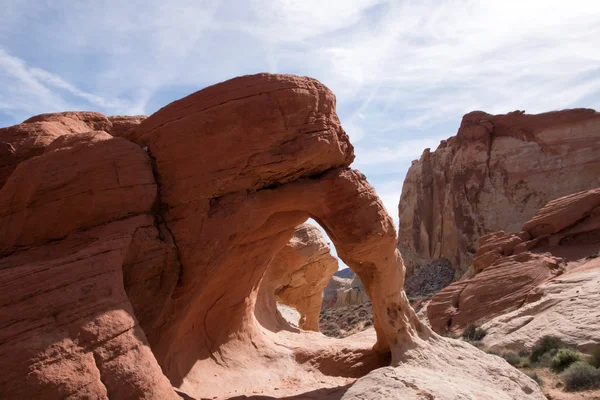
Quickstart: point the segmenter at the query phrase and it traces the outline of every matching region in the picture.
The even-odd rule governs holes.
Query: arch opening
[[[414,315],[406,297],[399,289],[403,283],[403,266],[397,249],[394,225],[373,190],[359,172],[346,168],[332,169],[317,179],[302,179],[279,187],[275,190],[263,190],[252,193],[234,193],[205,204],[191,202],[168,211],[167,220],[174,237],[186,235],[196,240],[188,242],[178,241],[182,270],[179,286],[175,289],[168,322],[159,330],[147,335],[157,359],[171,383],[189,393],[206,397],[222,395],[233,387],[246,390],[273,382],[298,382],[290,385],[324,387],[323,381],[332,386],[339,386],[348,379],[361,376],[373,369],[391,363],[397,362],[404,346],[409,346],[427,331]],[[260,311],[260,283],[277,253],[290,241],[297,227],[309,218],[313,218],[325,229],[340,257],[360,278],[373,305],[375,331],[356,340],[342,340],[325,337],[317,332],[297,332],[292,329],[266,330],[257,317],[257,303]],[[218,377],[208,385],[204,381],[205,375]],[[276,313],[276,308],[264,306],[264,310]]]

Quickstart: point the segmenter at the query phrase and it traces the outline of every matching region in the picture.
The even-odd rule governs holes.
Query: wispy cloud
[[[59,2],[4,0],[0,23],[0,120],[1,124],[15,123],[32,114],[67,109],[94,109],[108,113],[151,113],[164,104],[205,86],[238,75],[265,71],[316,76],[337,94],[339,116],[356,146],[356,167],[363,169],[384,199],[389,212],[394,216],[402,180],[411,160],[419,157],[425,147],[436,147],[440,139],[454,134],[463,113],[476,109],[497,113],[520,109],[535,112],[572,107],[600,108],[600,53],[597,49],[600,32],[600,1],[508,0],[499,3],[473,0],[294,0],[207,1],[112,0],[63,4]]]

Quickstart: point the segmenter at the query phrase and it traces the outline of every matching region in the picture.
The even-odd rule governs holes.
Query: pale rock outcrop
[[[335,307],[337,303],[337,290],[347,290],[352,283],[352,279],[346,278],[342,278],[334,275],[329,281],[323,292],[323,298],[322,309],[327,309]]]
[[[588,354],[600,347],[600,280],[600,256],[581,261],[568,272],[537,287],[539,300],[528,303],[517,309],[495,318],[483,325],[488,332],[483,341],[486,347],[494,349],[511,349],[517,351],[524,348],[531,348],[537,340],[546,335],[558,337],[570,344],[577,346],[580,351]]]
[[[369,298],[365,291],[364,286],[358,276],[354,276],[347,285],[336,290],[335,297],[335,303],[333,307],[343,307],[351,305],[360,304],[369,301]]]
[[[354,158],[353,149],[336,115],[334,94],[316,80],[286,75],[262,74],[238,78],[212,86],[166,106],[139,124],[127,137],[135,143],[109,135],[112,125],[91,127],[84,133],[62,139],[64,135],[76,133],[66,127],[30,158],[11,145],[18,163],[0,191],[0,283],[1,287],[0,397],[4,399],[55,398],[178,399],[174,388],[195,398],[228,398],[248,394],[285,395],[347,384],[390,361],[401,375],[411,372],[402,366],[421,356],[425,363],[421,372],[452,369],[451,376],[482,380],[472,386],[447,387],[444,395],[461,394],[474,397],[484,385],[487,393],[508,393],[513,399],[542,399],[541,392],[527,376],[471,347],[463,348],[480,362],[460,366],[462,348],[436,335],[417,319],[403,291],[404,271],[392,220],[363,174],[348,167]],[[310,218],[317,220],[330,236],[341,259],[357,273],[373,303],[375,331],[338,342],[316,332],[267,330],[257,320],[255,312],[260,283],[274,257],[291,240],[296,227]]]
[[[261,324],[270,329],[283,329],[285,323],[277,313],[273,313],[278,302],[296,309],[300,315],[298,327],[305,330],[319,331],[319,315],[323,299],[323,291],[329,280],[338,269],[338,262],[330,253],[330,247],[318,228],[309,224],[302,224],[295,229],[293,238],[276,255],[269,265],[261,283],[256,306],[255,314]]]
[[[502,115],[492,115],[477,111],[465,115],[456,136],[441,142],[436,151],[425,150],[418,161],[413,161],[404,183],[399,206],[400,227],[399,232],[399,249],[411,260],[410,253],[426,259],[445,258],[451,261],[456,271],[456,278],[461,277],[472,264],[476,242],[482,235],[498,231],[515,233],[543,206],[552,199],[600,186],[600,114],[591,109],[575,109],[532,115],[517,111]],[[409,264],[418,267],[418,260]]]
[[[405,361],[396,367],[381,368],[360,379],[343,394],[341,400],[382,400],[393,399],[428,400],[432,399],[447,400],[464,399],[491,400],[546,399],[535,382],[527,377],[523,377],[521,372],[514,368],[507,368],[507,363],[500,357],[487,354],[462,341],[440,338],[428,342],[424,345],[407,351]]]
[[[345,273],[340,276],[332,276],[327,285],[324,291],[322,309],[337,308],[360,304],[370,301],[368,296],[360,279],[355,273]]]
[[[438,332],[451,331],[465,326],[470,323],[487,321],[495,317],[495,330],[504,332],[505,336],[497,341],[505,343],[511,340],[530,346],[541,334],[540,323],[547,322],[544,316],[556,316],[569,310],[569,315],[555,321],[547,330],[567,331],[580,330],[582,334],[562,334],[572,342],[585,346],[588,339],[579,340],[577,336],[590,337],[587,331],[596,325],[583,322],[600,314],[588,311],[595,305],[580,306],[584,297],[592,300],[598,296],[597,287],[593,290],[596,272],[592,266],[597,264],[585,262],[585,272],[582,276],[579,267],[589,257],[593,257],[600,249],[600,188],[566,196],[552,201],[536,213],[534,217],[523,225],[523,229],[519,234],[493,233],[481,238],[469,278],[453,283],[432,298],[427,311],[431,326]],[[528,325],[539,317],[537,335],[533,335],[535,324],[523,330],[531,335],[528,340],[515,339],[521,334],[507,335],[521,328],[519,324]],[[552,297],[560,286],[563,291],[559,297]],[[571,282],[562,286],[559,282]],[[567,301],[568,306],[560,305]]]

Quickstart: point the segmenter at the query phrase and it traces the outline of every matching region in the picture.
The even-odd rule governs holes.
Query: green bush
[[[483,339],[487,334],[487,331],[481,328],[474,324],[469,324],[464,330],[462,334],[462,336],[465,340],[472,341],[479,341]]]
[[[521,367],[524,368],[531,368],[531,362],[528,357],[521,357]]]
[[[600,368],[600,347],[593,351],[590,359],[589,360],[589,364],[597,368]]]
[[[582,354],[575,350],[565,348],[559,349],[552,359],[551,363],[551,367],[555,372],[560,372],[564,370],[572,364],[583,359]]]
[[[565,384],[565,389],[574,391],[579,390],[591,389],[600,387],[600,371],[592,366],[582,361],[577,361],[564,371],[561,376]]]
[[[529,357],[529,356],[531,353],[532,352],[528,349],[523,349],[519,351],[518,354],[521,357]]]
[[[552,364],[552,360],[554,355],[557,350],[555,349],[553,350],[548,351],[550,352],[545,353],[540,357],[538,358],[537,362],[534,363],[534,366],[541,367],[545,367],[549,368]]]
[[[508,352],[503,354],[502,353],[502,358],[506,360],[510,365],[514,366],[518,366],[520,363],[520,358],[516,353],[512,352]]]
[[[546,353],[553,351],[557,351],[559,349],[568,347],[567,344],[560,339],[556,337],[547,335],[538,340],[532,348],[530,358],[533,363],[537,363],[542,356]],[[550,354],[553,356],[555,354]]]

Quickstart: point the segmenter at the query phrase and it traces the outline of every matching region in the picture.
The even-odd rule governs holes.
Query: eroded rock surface
[[[143,115],[138,115],[134,116],[112,116],[108,117],[108,119],[112,125],[110,132],[111,135],[118,137],[123,137],[129,139],[136,134],[135,132],[140,123],[144,121],[148,117]]]
[[[472,264],[477,239],[486,234],[499,231],[515,233],[542,207],[552,199],[600,186],[600,113],[587,109],[575,109],[532,115],[517,111],[504,115],[491,115],[478,111],[465,115],[456,136],[442,142],[433,153],[427,148],[419,160],[413,162],[405,180],[399,206],[400,225],[399,244],[401,251],[411,260],[410,253],[426,259],[445,258],[451,261],[456,270],[456,278],[462,276]]]
[[[517,351],[524,348],[530,349],[536,341],[546,335],[558,337],[570,344],[577,346],[580,351],[590,354],[600,346],[600,282],[600,257],[581,260],[577,265],[572,265],[572,270],[537,287],[539,300],[524,305],[518,309],[494,318],[483,326],[488,332],[483,341],[486,346],[493,349],[511,349]]]
[[[200,91],[167,106],[126,130],[125,138],[110,134],[117,122],[95,114],[91,120],[101,122],[75,129],[60,121],[43,146],[10,141],[7,181],[0,191],[0,280],[1,287],[0,397],[4,399],[55,398],[178,399],[175,390],[195,398],[223,398],[259,394],[283,396],[352,383],[357,378],[382,365],[408,363],[418,349],[429,353],[439,369],[455,367],[461,349],[446,347],[448,354],[438,357],[433,343],[446,343],[418,320],[403,291],[404,271],[393,223],[364,175],[348,167],[355,155],[335,112],[335,97],[326,87],[311,78],[263,74],[233,79]],[[315,332],[284,330],[277,333],[260,325],[255,314],[261,283],[272,261],[308,217],[317,220],[332,239],[341,259],[357,273],[372,301],[375,330],[340,342]],[[496,376],[484,380],[487,390],[515,394],[514,398],[541,398],[535,388],[524,396],[517,391],[530,386],[530,380],[504,363],[493,366]],[[64,113],[35,117],[20,126],[8,128],[11,132],[27,131],[29,124],[49,124],[65,118]],[[476,394],[478,390],[461,387],[459,393]],[[473,377],[481,375],[454,370],[456,375]]]
[[[69,133],[50,143],[42,154],[19,163],[0,192],[0,284],[3,288],[0,303],[0,397],[7,399],[43,398],[53,399],[73,397],[108,398],[177,399],[151,351],[138,319],[147,321],[146,328],[152,326],[177,282],[177,265],[168,263],[173,247],[162,239],[151,211],[157,192],[149,158],[137,145],[103,132]],[[135,314],[133,304],[143,304]],[[128,294],[124,282],[132,290]]]
[[[496,329],[507,335],[498,342],[507,343],[509,330],[519,328],[519,323],[527,325],[537,318],[547,323],[543,315],[561,315],[561,302],[568,302],[569,317],[563,317],[564,326],[556,320],[547,330],[579,330],[586,331],[595,325],[582,325],[569,319],[585,321],[591,316],[598,317],[598,312],[589,313],[588,305],[575,312],[580,298],[598,296],[598,287],[593,289],[595,272],[588,271],[581,278],[581,288],[576,288],[579,265],[589,257],[593,257],[600,249],[600,188],[569,195],[552,201],[536,213],[534,217],[523,225],[523,230],[517,234],[498,232],[481,237],[472,269],[469,273],[471,277],[452,284],[433,297],[428,307],[428,317],[434,330],[444,332],[463,327],[469,323],[486,321],[496,317]],[[553,288],[559,287],[558,282],[571,282],[572,291],[566,288],[558,299],[552,298]],[[538,335],[532,334],[534,325],[524,330],[531,334],[526,343],[531,346],[542,331],[538,323]],[[584,343],[574,333],[571,342]],[[500,316],[515,310],[508,316]],[[525,315],[530,315],[526,318],[517,318]],[[512,340],[520,335],[515,333]],[[506,323],[501,327],[500,320]]]
[[[272,329],[284,329],[285,323],[276,311],[276,302],[295,308],[300,313],[299,328],[306,330],[319,331],[319,315],[323,299],[323,291],[329,280],[338,269],[338,262],[330,253],[329,245],[319,230],[315,226],[308,224],[302,224],[295,229],[293,238],[277,254],[270,264],[262,280],[257,302],[256,316],[263,326]]]
[[[444,338],[438,338],[427,343],[423,346],[407,351],[406,361],[396,367],[381,368],[360,379],[343,394],[341,400],[432,399],[449,400],[462,399],[493,400],[546,399],[535,382],[514,368],[507,368],[507,363],[500,357],[484,353],[472,346],[461,341]]]

